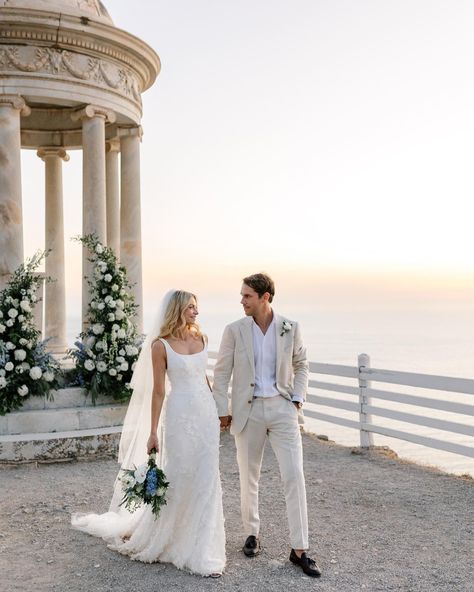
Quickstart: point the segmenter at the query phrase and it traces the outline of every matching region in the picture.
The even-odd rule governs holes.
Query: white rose
[[[129,366],[127,362],[123,362],[120,366],[120,370],[124,372],[126,372],[128,370]]]
[[[0,334],[5,332],[6,328],[6,326],[0,323]]]
[[[3,369],[0,369],[0,376],[5,376],[6,372],[5,373],[5,369],[1,368]]]
[[[136,366],[137,362],[134,362],[131,367],[131,370],[134,371]]]
[[[117,332],[117,337],[120,339],[124,339],[126,337],[126,333],[124,329],[119,329]]]
[[[98,323],[97,323],[92,326],[92,330],[94,334],[99,335],[103,333],[104,331],[104,327],[102,324]]]
[[[14,308],[10,308],[8,312],[8,316],[13,319],[18,315],[18,311]]]
[[[117,374],[117,380],[121,381],[122,380],[122,376],[121,374]]]
[[[105,303],[109,303],[109,301],[113,299],[111,295],[107,295],[104,300]]]
[[[11,342],[6,342],[5,346],[7,350],[13,350],[15,349],[15,345]]]
[[[126,355],[128,356],[132,356],[133,354],[133,346],[129,345],[126,345],[125,347]]]
[[[0,318],[3,318],[3,313],[0,309]]]
[[[116,357],[116,362],[120,364],[124,362],[125,361],[125,357],[124,359],[123,354],[126,353],[122,350],[120,350],[119,353],[120,355]]]
[[[102,302],[98,304],[97,307],[98,310],[104,310],[105,306],[106,305]]]
[[[90,347],[89,348],[93,346],[96,340],[97,339],[93,336],[89,336],[85,341],[85,343],[86,347]]]
[[[136,482],[140,484],[144,482],[145,480],[148,468],[148,464],[144,463],[137,468],[134,473],[134,476],[136,480]]]
[[[115,316],[117,320],[122,320],[125,316],[125,314],[122,309],[117,309],[115,313]]]
[[[116,303],[112,298],[108,303],[109,308],[114,308],[116,307]]]
[[[25,319],[24,315],[19,315],[18,318],[18,320],[20,323],[24,321]]]
[[[117,374],[117,370],[113,368],[110,368],[108,372],[110,376],[116,376]]]
[[[34,293],[31,297],[31,301],[34,302],[38,301],[37,300],[36,294],[35,296]]]
[[[123,310],[124,306],[124,302],[121,300],[116,300],[116,304],[117,308],[122,308]]]
[[[53,371],[49,370],[48,370],[43,373],[43,378],[48,382],[52,382],[54,379],[55,375]]]
[[[42,376],[42,371],[40,367],[36,366],[35,366],[31,368],[29,373],[30,377],[34,380],[37,380],[41,378]]]
[[[101,244],[97,244],[95,248],[95,252],[99,254],[102,254],[104,251],[104,249]]]
[[[99,361],[98,363],[97,361],[96,367],[99,372],[104,372],[107,370],[107,366],[105,362],[101,361]]]
[[[89,359],[85,361],[84,366],[86,370],[90,371],[94,370],[95,366],[94,362],[91,360]]]
[[[104,277],[104,281],[109,282],[113,281],[112,280],[112,275],[110,274],[106,274]]]
[[[123,287],[120,291],[120,295],[122,295],[122,296],[126,294],[125,288],[124,290]]]
[[[111,322],[115,321],[115,317],[116,318],[114,313],[109,313],[108,316],[108,321]]]
[[[29,390],[27,386],[25,385],[20,386],[22,387],[18,387],[17,391],[19,395],[24,397],[25,396],[28,394]]]
[[[119,290],[119,286],[117,284],[113,284],[111,288],[114,292]]]
[[[20,307],[26,312],[31,312],[32,310],[31,306],[28,300],[24,300],[20,302]]]
[[[27,345],[28,341],[24,338],[21,338],[19,341],[20,344],[23,345]]]
[[[14,356],[16,360],[21,361],[25,360],[26,356],[26,351],[22,349],[19,349],[15,351]]]
[[[103,341],[98,341],[95,346],[97,350],[106,350],[106,343]]]
[[[12,327],[14,323],[14,320],[12,319],[8,319],[10,320],[7,320],[5,324],[9,327]]]
[[[4,388],[5,387],[7,383],[6,379],[2,376],[0,376],[0,388]]]
[[[31,368],[30,364],[26,362],[22,362],[21,366],[23,369],[24,370],[29,370]]]
[[[14,368],[14,364],[10,361],[5,364],[5,370],[8,371],[12,371]]]

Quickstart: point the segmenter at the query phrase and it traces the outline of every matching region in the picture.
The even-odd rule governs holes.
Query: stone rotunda
[[[45,164],[45,248],[52,250],[46,261],[46,275],[56,280],[45,287],[45,338],[50,338],[51,350],[59,354],[67,348],[62,169],[70,150],[81,149],[83,153],[83,234],[95,232],[100,240],[114,249],[127,269],[138,308],[138,328],[142,331],[142,283],[140,185],[140,153],[142,105],[141,94],[153,84],[160,70],[160,59],[152,48],[139,39],[115,26],[103,4],[97,0],[0,0],[0,289],[4,286],[9,276],[24,260],[23,241],[21,177],[21,149],[34,149]],[[83,324],[88,301],[88,285],[83,279],[82,298]],[[89,274],[89,264],[84,251],[82,276]]]

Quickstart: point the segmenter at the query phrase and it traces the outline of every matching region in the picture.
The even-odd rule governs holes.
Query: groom
[[[308,378],[308,363],[298,324],[274,313],[271,304],[275,291],[273,282],[268,275],[260,273],[243,278],[241,301],[246,317],[227,326],[224,331],[214,373],[213,391],[222,427],[231,426],[231,432],[235,437],[240,478],[242,520],[247,536],[243,550],[246,557],[254,557],[260,552],[258,498],[258,486],[265,442],[267,436],[278,460],[286,501],[291,547],[290,560],[309,576],[318,577],[321,573],[317,565],[306,553],[308,546],[308,526],[305,484],[303,470],[302,444],[299,423],[304,423],[301,409],[306,393]],[[229,410],[228,387],[232,376],[231,416]]]

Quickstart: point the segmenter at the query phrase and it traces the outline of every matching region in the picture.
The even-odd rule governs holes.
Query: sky
[[[472,72],[474,53],[474,5],[471,1],[403,0],[166,0],[110,0],[105,3],[116,25],[143,39],[159,53],[163,68],[154,86],[144,94],[142,158],[142,217],[145,305],[148,315],[162,291],[174,286],[203,293],[209,302],[234,298],[237,311],[241,277],[263,269],[274,276],[284,302],[295,301],[310,308],[315,297],[329,307],[399,306],[474,306],[474,272],[471,204],[474,192],[474,80]],[[80,314],[80,247],[69,239],[81,233],[81,153],[72,150],[70,162],[63,165],[65,202],[65,235],[67,259],[68,314]],[[44,245],[43,164],[33,152],[23,152],[23,182],[26,256]]]

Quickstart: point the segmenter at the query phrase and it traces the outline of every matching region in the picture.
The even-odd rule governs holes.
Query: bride
[[[205,576],[219,577],[225,567],[225,540],[221,485],[219,470],[219,421],[215,404],[206,377],[207,355],[207,342],[196,322],[198,313],[196,297],[189,292],[172,290],[165,296],[155,327],[144,342],[131,383],[133,393],[124,423],[119,450],[119,461],[123,470],[145,463],[152,448],[157,450],[157,464],[164,472],[170,484],[166,493],[167,504],[161,508],[159,517],[155,520],[149,505],[145,505],[132,514],[119,505],[123,497],[122,486],[118,475],[109,511],[104,514],[72,514],[71,527],[105,539],[110,548],[142,562],[170,562],[180,569]],[[171,388],[168,393],[165,384],[169,381]]]

